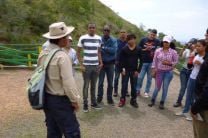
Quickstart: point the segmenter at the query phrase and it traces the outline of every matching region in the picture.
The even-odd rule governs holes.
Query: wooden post
[[[31,56],[32,55],[28,54],[28,66],[31,67],[32,67]]]

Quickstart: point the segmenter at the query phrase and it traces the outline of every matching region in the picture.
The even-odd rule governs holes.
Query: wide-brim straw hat
[[[70,34],[74,29],[74,27],[72,26],[66,26],[64,22],[56,22],[58,23],[54,23],[49,26],[49,32],[42,35],[44,37],[50,39],[58,39],[66,36]]]

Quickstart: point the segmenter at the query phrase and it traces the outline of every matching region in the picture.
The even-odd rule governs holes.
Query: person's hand
[[[121,73],[124,77],[126,75],[126,71],[123,70]]]
[[[85,69],[84,65],[80,65],[80,68],[82,72],[85,72],[86,69]]]
[[[173,64],[169,61],[166,60],[161,63],[164,65],[171,65]]]
[[[152,68],[151,73],[152,77],[155,78],[156,78],[156,72],[155,68]]]
[[[197,118],[197,116],[190,111],[191,117],[192,115],[193,120],[196,120]]]
[[[76,110],[76,113],[79,109],[80,108],[78,103],[77,102],[73,102],[72,105],[72,106],[75,112]]]
[[[99,66],[100,71],[103,67],[103,63],[99,64]]]
[[[134,77],[138,77],[138,73],[139,74],[136,70],[134,73]]]

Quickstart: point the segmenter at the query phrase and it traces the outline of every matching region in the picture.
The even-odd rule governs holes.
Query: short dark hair
[[[96,24],[94,23],[89,23],[88,25],[88,29],[90,26],[94,26],[96,29]]]
[[[58,43],[60,39],[49,39],[49,42],[54,44],[58,45]]]
[[[156,34],[157,34],[157,30],[155,29],[151,29],[150,32]]]
[[[136,39],[136,35],[132,33],[131,33],[127,35],[126,41],[128,41],[132,39]]]
[[[206,34],[208,34],[208,29],[207,27]]]

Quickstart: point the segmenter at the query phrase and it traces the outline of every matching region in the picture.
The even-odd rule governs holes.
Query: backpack
[[[41,65],[35,69],[35,70],[31,76],[31,77],[28,81],[27,87],[27,91],[29,102],[32,108],[36,110],[38,110],[43,109],[44,103],[45,88],[45,84],[46,74],[47,68],[51,60],[55,54],[57,52],[62,50],[59,49],[55,49],[48,53],[45,61],[43,65]]]

